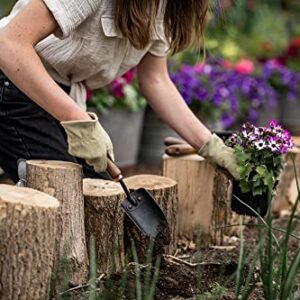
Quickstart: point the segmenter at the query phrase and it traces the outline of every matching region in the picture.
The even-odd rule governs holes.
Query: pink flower
[[[87,92],[86,96],[86,100],[87,102],[90,101],[93,96],[93,91],[88,89]]]
[[[222,65],[225,69],[231,69],[232,67],[232,63],[228,60],[223,60]]]
[[[300,48],[300,36],[297,36],[293,38],[291,44],[292,45],[298,48]]]
[[[281,67],[282,69],[282,63],[277,59],[270,59],[270,61],[269,59],[267,63],[271,66],[271,67],[280,69]]]
[[[116,98],[120,98],[124,97],[123,86],[122,81],[119,79],[117,79],[113,81],[111,85],[112,92],[113,94]]]
[[[194,69],[196,73],[201,73],[202,72],[205,65],[204,63],[199,63],[195,65]]]
[[[131,69],[122,76],[129,85],[133,80],[135,73],[134,69]]]
[[[241,74],[250,74],[254,72],[255,66],[254,68],[254,64],[251,60],[247,59],[241,59],[235,66],[235,70]]]

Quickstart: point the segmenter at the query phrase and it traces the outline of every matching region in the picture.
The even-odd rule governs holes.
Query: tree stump
[[[56,277],[55,290],[58,291],[62,279],[59,275],[67,276],[61,273],[66,273],[72,285],[85,282],[88,272],[87,252],[86,248],[84,224],[84,202],[82,188],[82,175],[81,166],[70,162],[52,161],[41,160],[37,161],[32,160],[27,162],[27,186],[46,193],[58,199],[60,203],[59,215],[57,219],[58,228],[56,258],[55,257]],[[67,267],[67,271],[63,269]]]
[[[165,154],[163,157],[163,175],[172,178],[177,181],[179,196],[177,219],[177,233],[180,238],[192,239],[197,235],[201,247],[207,247],[211,245],[223,245],[225,235],[236,233],[226,227],[231,224],[233,214],[231,210],[232,186],[232,181],[221,171],[206,161],[198,155],[188,155],[180,157],[171,157]]]
[[[59,208],[59,202],[55,198],[35,190],[27,188],[20,188],[9,185],[0,185],[0,300],[17,299],[30,299],[43,300],[47,298],[48,291],[54,258],[57,229],[57,216]]]
[[[97,266],[100,273],[110,273],[119,271],[124,264],[124,251],[123,230],[124,214],[120,206],[122,200],[126,197],[119,183],[98,179],[84,179],[83,183],[83,187],[85,202],[85,219],[86,239],[88,242],[93,235],[95,238]]]
[[[300,149],[295,148],[288,153],[285,157],[285,161],[286,163],[283,171],[282,172],[276,192],[276,196],[273,203],[273,212],[278,215],[286,214],[290,213],[292,208],[297,200],[298,194],[297,184],[293,162],[292,157],[294,157],[295,161],[296,171],[299,183],[300,181]],[[300,214],[300,205],[297,209]]]
[[[175,249],[177,244],[176,227],[176,220],[178,197],[177,183],[171,179],[166,177],[151,175],[137,175],[125,179],[125,183],[130,190],[134,191],[140,188],[145,188],[153,197],[164,213],[168,222],[171,235],[171,242],[169,246],[164,246],[161,241],[154,241],[153,257],[162,254],[171,254]],[[145,259],[147,250],[150,244],[150,239],[138,230],[128,217],[125,217],[125,252],[130,254],[131,250],[130,239],[134,241],[139,260],[140,263]]]

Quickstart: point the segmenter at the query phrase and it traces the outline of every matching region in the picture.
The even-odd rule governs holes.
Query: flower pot
[[[279,122],[280,114],[280,109],[279,104],[276,104],[275,106],[271,108],[265,107],[265,106],[260,108],[257,110],[258,116],[258,120],[256,125],[260,127],[265,127],[269,125],[270,120],[278,120]]]
[[[234,133],[234,131],[228,130],[225,130],[221,131],[211,131],[220,137],[225,143],[227,139],[231,137],[230,136]]]
[[[202,123],[211,131],[216,132],[220,132],[224,131],[224,127],[222,125],[221,121],[219,120],[215,122],[210,119],[205,118],[202,116],[197,116]]]
[[[165,124],[155,113],[152,109],[148,106],[146,110],[141,144],[140,151],[140,160],[145,163],[149,163],[157,165],[161,163],[161,159],[165,149],[164,143],[164,139],[169,136],[178,137],[177,133]]]
[[[257,217],[257,214],[256,214],[249,208],[242,203],[236,198],[238,198],[248,205],[262,217],[264,217],[266,214],[268,210],[269,205],[268,200],[268,193],[266,193],[262,195],[257,196],[253,196],[252,192],[244,193],[242,193],[239,187],[239,183],[238,182],[234,182],[233,187],[233,195],[231,205],[232,210],[238,214]]]
[[[89,108],[89,111],[95,112],[98,116],[99,120],[101,124],[105,129],[109,135],[111,139],[114,146],[114,151],[116,163],[119,167],[126,167],[136,165],[137,163],[143,122],[145,109],[142,109],[137,112],[132,112],[126,109],[122,108],[114,108],[110,110],[108,114],[102,114],[98,112],[93,108]]]
[[[300,101],[291,101],[284,99],[282,99],[280,103],[281,112],[280,115],[280,123],[282,124],[284,128],[290,131],[292,135],[299,136],[300,134]]]

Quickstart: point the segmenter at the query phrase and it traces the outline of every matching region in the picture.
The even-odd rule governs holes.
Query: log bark
[[[86,239],[88,242],[92,236],[94,236],[96,249],[97,269],[102,273],[110,273],[119,271],[124,265],[124,251],[123,230],[124,214],[120,207],[121,201],[126,197],[119,183],[98,179],[84,179],[83,183],[83,187],[85,202],[85,217]]]
[[[190,155],[179,157],[171,157],[165,154],[163,157],[163,175],[172,178],[177,181],[179,196],[177,219],[177,233],[180,238],[192,239],[196,236],[199,241],[201,247],[207,247],[213,245],[223,245],[225,235],[232,234],[236,231],[225,227],[231,224],[233,215],[231,209],[232,183],[228,176],[218,169],[210,164],[201,157],[197,155]]]
[[[30,299],[43,300],[47,298],[48,291],[54,258],[57,229],[57,216],[59,209],[59,203],[57,199],[43,193],[27,188],[20,188],[13,186],[0,184],[0,300],[17,299],[23,300]]]
[[[84,206],[82,186],[82,173],[81,166],[70,162],[52,161],[43,161],[45,160],[35,161],[27,161],[27,186],[46,193],[58,199],[60,203],[59,215],[57,219],[58,229],[56,255],[55,259],[56,273],[56,281],[54,285],[56,292],[60,288],[62,277],[66,271],[71,285],[84,283],[88,273],[88,265],[84,225]]]
[[[285,165],[284,169],[281,174],[278,186],[277,187],[276,196],[273,203],[273,212],[278,215],[289,214],[297,199],[298,194],[297,183],[294,166],[292,158],[293,156],[295,160],[296,171],[298,179],[298,182],[300,182],[300,149],[295,148],[295,149],[289,152],[285,157]],[[300,212],[300,206],[296,209]]]
[[[178,194],[177,183],[170,178],[152,175],[137,175],[125,179],[125,183],[130,190],[134,191],[140,188],[145,188],[150,193],[161,208],[165,215],[168,222],[171,236],[171,242],[169,246],[164,246],[161,241],[156,241],[154,245],[153,254],[153,258],[158,255],[163,254],[171,254],[176,248],[177,243],[176,228],[176,219],[178,199]],[[129,218],[125,217],[125,249],[126,253],[131,253],[130,239],[134,241],[140,263],[145,259],[147,250],[150,244],[150,239],[138,230],[135,225],[131,222]]]

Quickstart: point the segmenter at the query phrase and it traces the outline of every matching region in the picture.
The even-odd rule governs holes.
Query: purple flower
[[[224,113],[221,117],[221,121],[222,125],[224,128],[225,129],[229,128],[235,123],[235,119],[233,115],[228,113]]]
[[[300,94],[300,75],[285,68],[280,67],[271,63],[265,63],[260,74],[244,74],[225,66],[222,60],[219,60],[194,66],[183,64],[178,72],[171,74],[171,78],[186,102],[193,110],[197,114],[205,113],[207,118],[211,118],[212,121],[220,120],[225,126],[232,126],[241,121],[248,121],[255,124],[259,120],[258,109],[262,109],[268,111],[276,106],[281,95],[278,89],[278,85],[272,83],[278,78],[284,88],[288,88],[286,95],[290,98],[296,99]]]
[[[288,150],[293,148],[294,144],[291,135],[288,131],[283,129],[281,125],[275,120],[269,121],[270,127],[257,127],[251,124],[247,123],[242,126],[242,131],[237,135],[241,140],[241,145],[246,149],[253,146],[258,150],[269,149],[272,153],[277,154],[283,154],[288,152]]]

